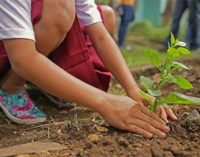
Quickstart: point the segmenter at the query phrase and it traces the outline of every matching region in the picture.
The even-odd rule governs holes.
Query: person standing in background
[[[190,38],[189,49],[192,50],[197,51],[199,54],[200,50],[200,43],[199,39],[200,23],[200,13],[199,15],[200,9],[200,0],[188,0],[189,15],[189,19],[190,33],[191,33]]]
[[[118,46],[121,48],[128,49],[128,51],[131,47],[125,44],[125,39],[128,26],[134,19],[135,15],[134,14],[134,5],[135,1],[133,0],[122,0],[121,2],[122,14],[120,15],[121,19],[118,35]]]
[[[170,41],[171,34],[172,32],[175,38],[177,38],[178,37],[179,29],[180,22],[181,18],[188,7],[187,0],[176,0],[173,12],[172,18],[172,22],[170,31],[168,36],[165,41],[164,46],[165,50],[166,49],[168,48],[168,44]]]
[[[166,50],[168,48],[168,44],[170,40],[170,37],[171,31],[174,35],[176,39],[178,35],[180,21],[182,16],[186,9],[189,9],[188,25],[188,29],[186,35],[186,39],[188,44],[188,48],[191,50],[198,51],[199,53],[200,44],[199,37],[198,37],[200,26],[200,14],[199,16],[200,8],[200,0],[176,0],[176,1],[173,14],[173,19],[170,32],[167,38],[166,39],[164,47],[165,47]]]

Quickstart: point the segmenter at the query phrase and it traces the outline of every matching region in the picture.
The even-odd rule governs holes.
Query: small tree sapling
[[[200,98],[193,97],[184,95],[180,93],[176,92],[172,92],[168,94],[166,98],[163,97],[162,90],[164,84],[168,82],[174,83],[178,85],[180,88],[185,89],[189,89],[193,88],[192,84],[189,81],[182,77],[178,75],[173,75],[172,72],[180,68],[188,70],[190,70],[188,67],[181,63],[174,60],[177,58],[181,55],[189,55],[190,51],[185,48],[183,48],[187,45],[183,42],[182,42],[177,39],[175,39],[173,34],[171,34],[171,44],[168,45],[167,55],[164,64],[161,64],[159,53],[153,50],[145,50],[145,53],[148,59],[157,67],[161,74],[161,77],[157,84],[155,83],[151,80],[144,76],[140,76],[140,83],[145,89],[148,94],[154,96],[155,98],[155,102],[151,102],[150,98],[147,94],[142,91],[140,91],[140,93],[144,98],[148,100],[149,104],[148,108],[155,112],[158,105],[164,105],[168,108],[167,103],[174,104],[200,104]]]

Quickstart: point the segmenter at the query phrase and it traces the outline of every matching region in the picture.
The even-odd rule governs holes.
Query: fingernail
[[[152,138],[153,136],[153,134],[149,133],[147,134],[147,138]]]
[[[163,119],[166,125],[169,121],[167,119]]]
[[[165,126],[164,129],[167,133],[168,132],[170,131],[170,128],[167,126]]]
[[[163,120],[161,120],[164,125],[167,123]]]
[[[161,138],[165,138],[166,136],[166,134],[162,132],[161,132],[159,136]]]
[[[166,123],[170,122],[166,119],[164,119],[165,123]]]

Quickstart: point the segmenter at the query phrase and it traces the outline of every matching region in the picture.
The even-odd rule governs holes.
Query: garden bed
[[[116,157],[130,156],[131,157],[135,156],[140,157],[174,157],[172,156],[181,157],[200,157],[200,119],[194,118],[191,121],[191,113],[193,112],[200,113],[200,105],[173,105],[171,107],[178,118],[178,121],[174,122],[170,120],[168,126],[170,126],[171,130],[165,139],[159,139],[155,137],[151,139],[146,139],[132,133],[121,131],[111,127],[106,123],[102,119],[97,113],[89,109],[78,106],[69,110],[62,108],[58,109],[39,93],[32,91],[31,96],[40,109],[44,111],[48,116],[48,120],[42,124],[28,126],[26,125],[17,125],[9,121],[0,113],[1,117],[0,122],[0,149],[3,148],[9,147],[31,142],[46,142],[51,141],[59,143],[66,146],[67,149],[48,151],[48,156],[64,156],[105,157],[109,156]],[[167,84],[164,88],[164,94],[173,91],[179,91],[187,95],[192,96],[200,97],[200,58],[197,57],[193,59],[182,61],[193,69],[190,71],[180,70],[177,72],[188,79],[195,88],[188,90],[182,90],[174,84]],[[140,75],[144,75],[150,77],[155,81],[160,77],[156,69],[149,66],[137,68],[132,69],[137,80]],[[110,90],[111,93],[120,94],[124,94],[123,90],[116,80],[112,79]],[[40,156],[40,154],[34,154],[34,156]]]

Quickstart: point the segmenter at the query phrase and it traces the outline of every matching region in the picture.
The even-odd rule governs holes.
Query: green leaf
[[[188,70],[190,70],[190,68],[189,68],[183,64],[179,62],[175,61],[172,63],[173,70],[172,71],[176,70],[176,69],[180,68]]]
[[[191,52],[185,48],[181,47],[180,46],[177,50],[182,54],[185,55],[189,55]]]
[[[177,92],[173,92],[171,93],[167,96],[166,101],[165,99],[162,103],[178,104],[200,104],[200,98],[188,96],[182,94]]]
[[[171,47],[169,43],[168,44],[168,49]]]
[[[172,62],[174,61],[174,58],[172,56],[168,56],[165,64],[165,67],[167,71],[167,73],[170,71]]]
[[[152,103],[150,97],[145,93],[142,91],[140,91],[141,96],[148,101],[151,106]]]
[[[145,50],[145,53],[148,59],[159,69],[160,69],[160,57],[158,53],[156,51],[152,50]]]
[[[152,81],[153,80],[151,80],[144,76],[141,76],[140,79],[140,85],[141,83],[142,87],[143,85],[146,90],[150,89],[154,89],[154,85]]]
[[[177,45],[179,42],[178,38],[177,40],[176,38],[174,45]]]
[[[175,44],[175,38],[172,32],[171,34],[171,46]]]
[[[161,90],[156,89],[158,90],[150,89],[148,89],[147,91],[150,95],[154,96],[158,96],[162,95],[162,94]]]
[[[167,50],[168,55],[173,56],[171,57],[176,58],[180,56],[180,54],[178,50],[172,47]]]
[[[188,81],[182,77],[178,75],[172,75],[169,77],[169,81],[170,81],[178,85],[180,88],[185,89],[189,89],[193,88],[192,84]]]
[[[159,90],[154,90],[154,85],[153,81],[144,76],[141,76],[140,79],[140,83],[146,90],[150,95],[155,96],[159,96],[163,93]]]

